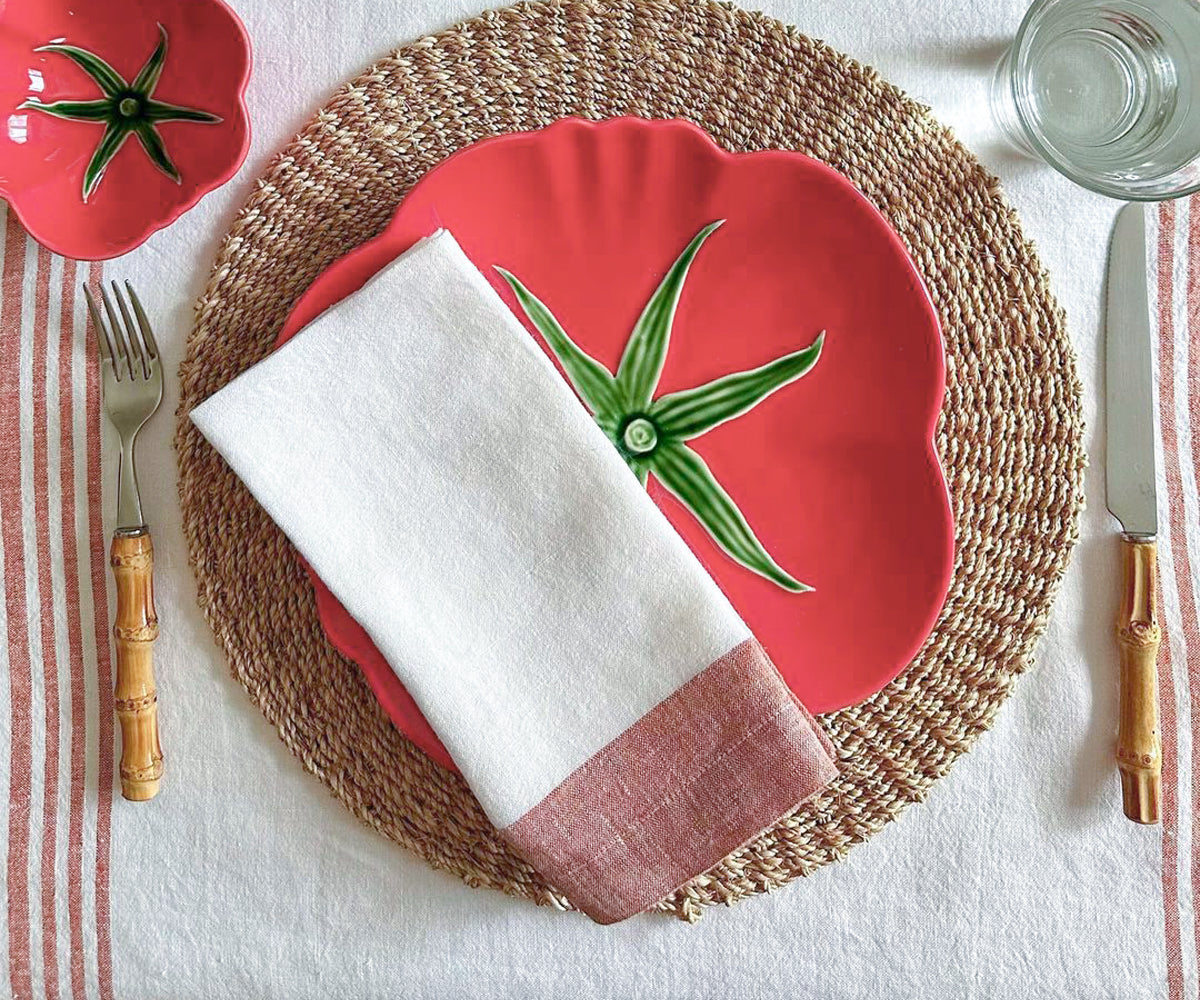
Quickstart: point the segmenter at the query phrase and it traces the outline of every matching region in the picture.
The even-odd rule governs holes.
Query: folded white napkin
[[[538,869],[593,918],[608,923],[645,909],[749,839],[825,784],[835,774],[827,743],[716,585],[677,535],[545,355],[447,232],[421,241],[370,282],[193,411],[192,418],[384,654],[448,749],[493,822]]]

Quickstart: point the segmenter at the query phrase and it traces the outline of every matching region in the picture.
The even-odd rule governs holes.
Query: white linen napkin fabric
[[[599,922],[613,922],[644,910],[754,836],[823,787],[836,774],[829,744],[730,604],[646,493],[550,361],[447,232],[418,242],[368,283],[193,411],[192,419],[375,643],[416,700],[499,831],[577,906]]]

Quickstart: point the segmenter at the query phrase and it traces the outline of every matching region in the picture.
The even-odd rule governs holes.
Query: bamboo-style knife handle
[[[157,722],[157,695],[153,669],[152,648],[159,631],[153,595],[153,547],[149,530],[134,533],[117,532],[113,538],[110,557],[117,593],[116,621],[113,628],[116,650],[115,710],[120,722],[122,737],[120,772],[123,797],[133,801],[143,801],[153,798],[158,792],[163,769]]]
[[[1124,812],[1128,818],[1138,823],[1153,824],[1160,821],[1161,783],[1161,743],[1159,730],[1156,662],[1161,635],[1157,614],[1156,542],[1122,536],[1123,594],[1117,624],[1117,636],[1120,654],[1120,701],[1117,755],[1122,785]]]

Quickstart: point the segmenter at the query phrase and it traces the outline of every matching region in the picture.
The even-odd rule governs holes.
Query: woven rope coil
[[[267,354],[292,304],[326,265],[380,231],[410,186],[448,154],[486,136],[544,126],[567,114],[599,119],[620,115],[690,119],[727,149],[793,148],[822,160],[848,176],[892,222],[929,286],[946,338],[947,393],[937,436],[957,522],[955,572],[945,610],[916,660],[899,678],[868,702],[821,718],[839,754],[841,774],[832,787],[659,906],[693,920],[704,906],[767,891],[838,859],[920,798],[985,729],[1029,659],[1072,547],[1082,500],[1081,407],[1072,351],[1039,262],[993,180],[928,112],[856,62],[764,16],[706,0],[552,0],[493,11],[396,51],[341,89],[275,161],[232,226],[218,254],[183,361],[176,439],[185,530],[203,609],[238,678],[295,755],[360,819],[432,864],[467,881],[565,909],[570,904],[500,840],[460,777],[435,765],[393,728],[355,666],[332,650],[318,623],[312,591],[290,544],[188,421],[190,409]]]

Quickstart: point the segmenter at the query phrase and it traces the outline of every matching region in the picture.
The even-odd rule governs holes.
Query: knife
[[[1147,287],[1146,237],[1143,205],[1135,202],[1120,210],[1114,229],[1107,276],[1106,347],[1106,506],[1121,524],[1122,595],[1116,629],[1120,658],[1120,700],[1117,751],[1125,815],[1136,823],[1159,823],[1161,794],[1161,744],[1158,719],[1156,659],[1162,633],[1157,618],[1157,579],[1156,558],[1157,508],[1150,314]]]

